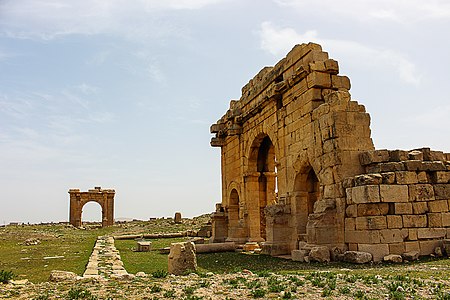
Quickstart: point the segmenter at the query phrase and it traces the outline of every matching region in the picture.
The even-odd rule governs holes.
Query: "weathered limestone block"
[[[418,239],[436,239],[445,238],[446,234],[446,230],[443,228],[419,228],[418,231]]]
[[[401,255],[395,254],[390,254],[382,258],[384,262],[397,263],[402,263],[403,261],[403,259]]]
[[[307,75],[307,82],[308,88],[329,88],[332,86],[331,82],[331,78],[330,74],[317,72],[313,72]]]
[[[448,171],[438,171],[440,172],[436,172],[436,182],[440,184],[443,184],[450,183],[450,172]]]
[[[437,213],[438,212],[448,212],[449,210],[448,201],[446,200],[438,200],[434,201],[429,201],[428,204],[429,211],[433,213],[433,212]]]
[[[437,200],[450,199],[450,184],[436,184],[435,186],[434,184],[434,189],[435,197]]]
[[[410,242],[405,242],[405,252],[418,251],[416,252],[420,253],[420,246],[418,241],[414,241]]]
[[[397,162],[388,162],[386,163],[381,163],[379,164],[380,170],[380,172],[389,172],[404,171],[405,169],[405,167],[403,163]]]
[[[226,242],[224,243],[219,243],[199,244],[195,244],[196,253],[207,253],[226,252],[234,252],[236,249],[236,244],[233,242]],[[254,250],[260,247],[259,246],[253,249]]]
[[[304,261],[306,260],[304,259],[308,254],[310,252],[302,249],[299,250],[292,250],[291,253],[291,257],[293,261],[305,262]]]
[[[422,161],[423,159],[423,155],[422,151],[414,150],[408,153],[408,159],[411,160],[418,160]]]
[[[414,261],[419,259],[419,251],[408,251],[410,252],[406,252],[402,254],[403,259],[409,261]]]
[[[381,202],[408,202],[409,198],[408,193],[408,186],[406,185],[380,185],[380,196]]]
[[[54,270],[50,272],[49,281],[53,282],[70,281],[76,281],[77,279],[77,274],[76,274],[72,272],[64,271]]]
[[[324,262],[330,262],[330,252],[327,246],[317,246],[317,247],[313,247],[310,252],[309,255],[311,261]]]
[[[381,230],[380,233],[380,242],[383,243],[389,243],[387,244],[394,243],[398,243],[403,242],[408,235],[408,230],[402,229],[388,229],[386,230]]]
[[[380,202],[380,195],[379,186],[377,185],[367,185],[363,186],[359,186],[352,188],[352,199],[353,203],[373,203]]]
[[[197,268],[197,263],[195,251],[195,245],[191,242],[187,242],[183,243],[175,243],[171,244],[170,248],[170,252],[168,258],[168,273],[176,275],[181,275],[189,271],[195,271]]]
[[[385,215],[389,212],[389,207],[388,203],[371,203],[367,204],[358,204],[357,207],[357,215],[360,216],[376,216]]]
[[[411,201],[425,201],[434,200],[434,193],[433,186],[430,184],[417,184],[413,185],[409,185],[409,197]]]
[[[389,253],[394,254],[398,254],[400,255],[404,253],[405,251],[405,244],[402,242],[398,243],[395,243],[389,244]]]
[[[372,150],[370,151],[362,152],[360,155],[360,162],[363,166],[375,163],[384,162],[388,162],[389,160],[389,151],[387,150]]]
[[[405,161],[408,159],[408,153],[407,151],[399,150],[390,150],[389,153],[390,161],[396,162]]]
[[[413,208],[413,214],[424,214],[428,212],[428,206],[427,202],[414,202],[413,204],[412,202]]]
[[[384,216],[370,216],[368,217],[357,217],[356,220],[355,227],[356,225],[356,230],[368,230],[381,229],[385,229],[387,228],[387,224],[386,217]]]
[[[358,216],[357,209],[357,205],[355,204],[351,204],[353,205],[348,205],[346,209],[346,216],[349,217],[356,217]]]
[[[395,172],[385,172],[381,174],[382,178],[382,184],[394,184],[395,182],[396,177],[395,176]]]
[[[400,203],[394,203],[394,208],[395,214],[400,214],[398,215],[405,214],[413,214],[413,208],[412,203],[398,202]]]
[[[374,262],[378,262],[382,260],[385,256],[389,254],[389,248],[388,244],[359,244],[358,246],[358,250],[363,252],[367,252],[372,254]]]
[[[414,241],[418,240],[417,233],[417,228],[412,228],[408,229],[408,240],[413,241]]]
[[[374,173],[376,174],[366,174],[355,176],[354,181],[355,179],[355,184],[356,186],[367,185],[376,185],[381,184],[382,180],[382,178],[381,174],[380,174]]]
[[[426,172],[422,171],[421,171],[417,173],[418,181],[418,183],[429,183],[428,177]]]
[[[354,231],[356,227],[355,222],[355,218],[345,218],[345,230],[348,231],[346,230],[350,231]]]
[[[420,251],[420,255],[423,256],[427,256],[431,254],[434,254],[436,247],[438,247],[441,245],[442,241],[436,240],[426,240],[424,241],[419,241]]]
[[[397,184],[414,184],[418,183],[418,179],[417,174],[416,172],[408,171],[400,171],[396,172],[396,180]]]
[[[445,227],[450,227],[450,212],[446,213],[442,213],[441,216],[442,214],[442,226]]]
[[[427,216],[425,215],[402,215],[403,221],[403,226],[406,228],[423,227],[427,227]]]
[[[386,216],[387,220],[387,227],[388,229],[403,228],[403,225],[402,216],[392,215],[388,215]]]
[[[441,213],[429,213],[427,214],[428,222],[428,227],[432,228],[439,227],[443,227],[443,214]]]
[[[372,261],[372,254],[367,252],[355,251],[346,251],[344,254],[344,261],[347,262],[361,264],[367,263],[371,261]]]
[[[380,243],[380,234],[379,230],[373,230],[369,231],[365,230],[357,230],[355,231],[345,231],[345,242],[348,243],[352,243],[356,244],[360,243],[369,244],[375,244]]]
[[[176,212],[174,218],[174,222],[177,224],[181,224],[182,222],[182,217],[180,212]]]

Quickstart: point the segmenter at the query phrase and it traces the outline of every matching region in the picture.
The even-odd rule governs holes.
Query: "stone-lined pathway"
[[[119,278],[129,276],[129,275],[123,266],[119,252],[114,245],[114,238],[106,236],[99,236],[97,240],[83,276],[85,278],[99,277],[108,278]]]

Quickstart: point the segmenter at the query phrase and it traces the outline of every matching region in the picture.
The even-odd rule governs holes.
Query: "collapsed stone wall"
[[[437,247],[442,248],[442,240],[450,237],[450,155],[439,151],[431,151],[428,147],[411,151],[393,150],[394,151],[382,150],[368,151],[360,154],[360,160],[365,169],[364,174],[348,178],[344,183],[346,190],[345,241],[348,245],[349,250],[368,252],[372,254],[374,261],[378,261],[388,254],[397,254],[401,255],[408,252],[416,251],[421,255],[429,255],[434,253]]]

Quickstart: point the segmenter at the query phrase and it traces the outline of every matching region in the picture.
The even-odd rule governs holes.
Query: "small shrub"
[[[152,276],[155,278],[166,278],[168,276],[168,272],[164,270],[157,270],[152,273]]]
[[[291,299],[292,297],[292,293],[288,291],[285,291],[282,295],[282,299]]]
[[[0,270],[0,282],[5,284],[9,282],[8,281],[14,278],[15,276],[15,274],[11,271]]]
[[[92,295],[90,291],[86,289],[80,288],[71,288],[69,291],[67,296],[69,300],[76,300],[80,299],[87,300],[96,300],[97,298],[96,296]]]
[[[183,290],[186,295],[192,295],[196,289],[194,286],[188,286],[183,289]]]
[[[328,297],[332,295],[332,290],[329,288],[324,288],[321,294],[322,297]]]
[[[340,293],[344,295],[350,294],[350,288],[347,286],[345,286],[340,289]]]
[[[258,289],[260,288],[256,289],[255,289],[251,291],[251,296],[254,298],[264,298],[266,294],[266,291],[263,289]]]
[[[49,298],[48,294],[42,294],[37,296],[33,298],[31,299],[33,300],[48,300]]]
[[[365,294],[362,290],[358,290],[352,295],[357,299],[363,299],[365,298]]]
[[[151,293],[158,293],[162,291],[162,287],[158,285],[152,285],[150,289]]]
[[[171,289],[172,290],[168,290],[164,292],[163,297],[168,298],[175,298],[175,294],[176,294],[175,290]]]
[[[210,286],[211,284],[210,282],[206,280],[203,280],[199,282],[199,287],[206,288]]]

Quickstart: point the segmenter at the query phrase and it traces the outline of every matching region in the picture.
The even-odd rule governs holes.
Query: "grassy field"
[[[160,254],[158,249],[170,246],[171,243],[185,241],[185,238],[169,238],[167,239],[151,239],[153,251],[147,252],[135,252],[136,244],[136,240],[119,240],[115,241],[115,246],[117,250],[119,250],[125,269],[130,273],[135,274],[138,272],[144,272],[148,274],[151,274],[156,271],[161,270],[167,271],[168,266],[168,261],[167,254]]]
[[[204,216],[190,220],[186,220],[181,224],[174,224],[171,219],[158,219],[150,222],[140,221],[103,228],[99,228],[87,226],[85,230],[59,224],[47,225],[17,226],[8,226],[0,228],[0,270],[12,271],[16,275],[16,279],[27,279],[33,282],[40,282],[47,281],[51,270],[61,270],[70,271],[82,276],[84,271],[97,237],[102,235],[125,234],[164,233],[170,233],[197,229],[206,222]],[[125,245],[123,249],[125,264],[129,255],[132,262],[135,252],[128,251],[135,242],[129,240],[130,246]],[[25,241],[29,239],[40,240],[38,245],[25,245]],[[163,265],[164,256],[158,257]],[[170,246],[170,241],[157,243],[163,243]],[[130,263],[132,273],[137,268],[133,268]]]
[[[134,252],[136,240],[116,240],[115,245],[120,252],[124,265],[128,272],[133,274],[142,271],[151,276],[143,278],[137,278],[130,283],[122,283],[110,280],[106,283],[82,282],[72,285],[43,283],[47,280],[51,270],[64,270],[82,274],[98,235],[110,235],[177,232],[200,227],[204,221],[187,221],[182,224],[175,224],[170,220],[158,220],[148,222],[136,222],[104,228],[75,229],[69,226],[61,225],[9,226],[0,228],[0,270],[11,271],[17,275],[16,279],[27,279],[38,284],[19,287],[0,285],[0,298],[27,299],[73,299],[68,296],[78,288],[97,296],[88,299],[108,299],[109,294],[114,299],[155,299],[159,298],[202,299],[240,299],[256,298],[287,299],[311,298],[350,299],[431,299],[450,300],[450,258],[424,258],[419,261],[401,264],[388,264],[356,265],[341,263],[301,263],[269,256],[234,252],[202,254],[197,255],[198,270],[196,274],[176,277],[156,278],[152,276],[156,271],[167,271],[167,256],[156,251],[146,252]],[[166,247],[172,243],[185,240],[184,238],[152,239],[153,250]],[[38,245],[24,245],[27,239],[39,239]]]

